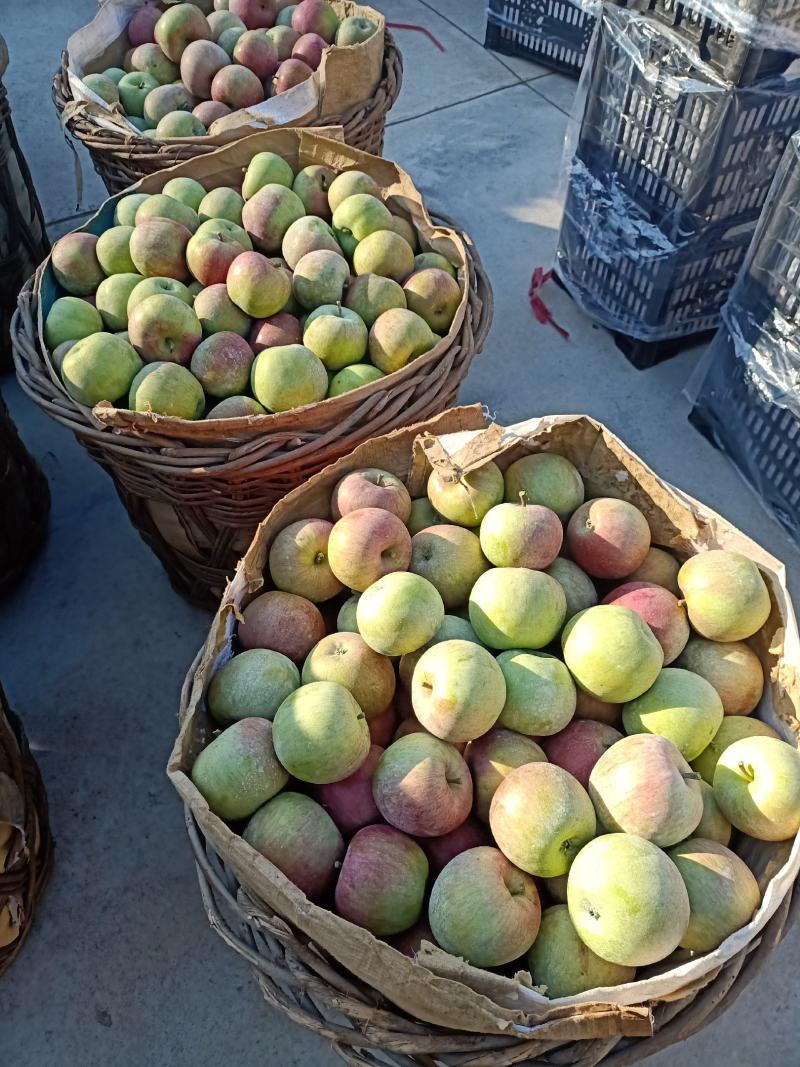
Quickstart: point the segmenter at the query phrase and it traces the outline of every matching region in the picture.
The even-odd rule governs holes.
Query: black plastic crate
[[[583,66],[596,21],[593,16],[569,0],[488,0],[485,47],[503,54],[520,56],[571,76],[578,77]]]

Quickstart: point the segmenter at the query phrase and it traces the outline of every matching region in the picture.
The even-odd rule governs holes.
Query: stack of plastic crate
[[[719,326],[719,313],[741,265],[773,177],[790,136],[800,125],[800,76],[793,68],[795,57],[786,44],[800,52],[800,3],[796,0],[742,0],[728,18],[725,0],[698,0],[692,9],[668,0],[631,0],[637,11],[606,4],[601,15],[580,118],[573,136],[556,268],[560,280],[588,315],[614,332],[618,344],[635,366],[648,368]],[[750,11],[746,25],[741,14],[748,3],[759,11]],[[714,4],[713,16],[696,8]],[[765,44],[783,43],[782,50]]]
[[[693,404],[689,420],[729,457],[772,513],[795,538],[800,538],[800,135],[795,135],[787,148],[739,276],[722,313],[722,325],[686,389]]]
[[[596,21],[592,9],[599,8],[599,0],[488,0],[485,47],[494,51],[531,60],[565,74],[577,77],[582,69]]]

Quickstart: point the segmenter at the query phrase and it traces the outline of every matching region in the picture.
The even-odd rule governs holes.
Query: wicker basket
[[[54,77],[52,95],[57,112],[70,134],[84,145],[91,156],[95,169],[112,195],[121,191],[145,176],[216,150],[220,147],[214,144],[161,142],[121,130],[117,132],[100,126],[76,106],[69,84],[67,73],[67,57],[64,53],[60,68]],[[342,126],[346,144],[374,155],[382,155],[387,115],[400,93],[403,73],[402,56],[390,32],[386,29],[382,78],[371,99],[341,115],[314,120],[308,128]]]
[[[22,575],[31,559],[41,547],[46,533],[50,502],[49,488],[45,477],[33,458],[26,449],[9,414],[1,394],[0,396],[0,594],[9,589]]]
[[[662,482],[608,430],[584,416],[556,416],[533,420],[500,433],[495,426],[471,440],[426,438],[413,445],[408,430],[363,446],[286,497],[261,526],[224,597],[204,647],[189,671],[181,696],[181,731],[167,770],[183,801],[204,904],[212,928],[250,964],[268,1002],[330,1041],[348,1064],[432,1067],[435,1062],[474,1067],[568,1067],[625,1067],[692,1035],[728,1009],[759,973],[800,909],[795,880],[800,862],[800,838],[776,846],[743,838],[740,848],[762,886],[763,904],[750,923],[709,956],[665,962],[619,990],[605,990],[595,1002],[586,995],[549,1002],[507,977],[491,975],[428,947],[414,963],[359,928],[310,903],[286,878],[210,812],[188,777],[193,760],[214,733],[205,708],[205,692],[212,674],[230,655],[236,615],[263,588],[261,577],[271,542],[279,530],[302,515],[321,514],[334,484],[347,470],[378,464],[406,479],[413,496],[423,490],[430,460],[442,470],[468,470],[493,456],[503,467],[527,451],[556,451],[577,462],[591,495],[622,492],[646,513],[657,541],[683,555],[717,546],[745,552],[757,561],[771,591],[773,614],[752,643],[771,681],[758,712],[789,738],[800,735],[800,643],[780,564],[721,518]]]
[[[53,844],[48,821],[47,797],[38,767],[30,752],[21,723],[11,711],[0,687],[0,820],[14,824],[7,846],[8,854],[4,862],[0,851],[0,976],[8,968],[27,937],[40,899],[50,875],[53,861]],[[15,938],[2,948],[2,941],[8,938],[3,922],[4,913],[11,916],[17,931]],[[7,797],[8,811],[2,804]]]
[[[424,225],[460,248],[465,294],[461,323],[457,317],[446,341],[393,374],[343,396],[284,414],[208,423],[118,413],[110,416],[111,426],[102,424],[91,411],[69,399],[40,341],[39,320],[44,267],[22,291],[12,329],[17,372],[22,387],[46,412],[73,431],[89,453],[111,476],[134,525],[164,565],[176,589],[192,601],[214,606],[261,519],[285,493],[368,438],[428,417],[450,407],[473,358],[482,346],[492,318],[492,290],[470,239],[441,214]],[[294,144],[295,159],[370,169],[380,186],[399,190],[401,203],[425,210],[409,179],[395,165],[305,130],[282,130],[256,135],[217,150],[217,154],[147,178],[141,187],[150,192],[177,174],[204,176],[231,172],[263,147]]]

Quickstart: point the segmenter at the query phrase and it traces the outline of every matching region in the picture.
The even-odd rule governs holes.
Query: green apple
[[[756,564],[741,554],[720,550],[713,550],[699,553],[689,558],[680,569],[677,580],[685,601],[691,624],[702,636],[715,641],[740,641],[752,636],[766,623],[771,611],[771,602],[769,592]]]
[[[412,703],[416,717],[426,730],[447,742],[458,743],[470,741],[486,733],[496,722],[505,703],[506,689],[503,674],[491,653],[468,640],[447,640],[433,645],[422,654],[414,670],[412,685]]]
[[[500,652],[497,662],[503,674],[506,687],[506,698],[499,720],[499,725],[526,735],[537,737],[550,736],[558,733],[568,725],[575,713],[577,697],[574,683],[567,669],[561,661],[549,654],[519,649]]]
[[[103,330],[103,322],[97,309],[87,301],[74,296],[66,296],[55,300],[46,315],[44,327],[44,336],[46,345],[51,352],[66,341],[76,341]]]
[[[186,367],[173,362],[157,361],[145,365],[131,382],[128,405],[132,410],[192,420],[201,418],[205,408],[205,398],[201,385]]]
[[[444,606],[440,595],[433,585],[421,576],[399,571],[386,574],[367,588],[359,598],[356,617],[359,632],[370,647],[383,655],[394,656],[413,652],[431,640],[444,619]]]
[[[252,366],[251,385],[255,397],[268,411],[279,412],[318,402],[326,396],[328,380],[324,365],[312,351],[302,345],[295,344],[265,349],[257,355]]]
[[[386,373],[391,373],[402,368],[419,356],[431,350],[440,339],[420,316],[404,308],[392,308],[380,314],[374,322],[369,333],[369,355],[373,363]]]
[[[330,381],[327,396],[336,397],[376,381],[384,376],[382,371],[368,363],[361,363],[351,365],[337,372]]]
[[[700,755],[692,761],[692,768],[699,773],[706,782],[712,784],[715,770],[718,760],[727,747],[744,738],[756,736],[778,737],[777,733],[760,719],[740,716],[726,716],[710,743]]]
[[[134,226],[112,226],[99,236],[96,247],[96,253],[98,261],[107,275],[134,273],[136,269],[130,256],[130,240],[133,233]]]
[[[165,184],[162,190],[163,194],[171,197],[183,203],[198,214],[201,204],[208,195],[204,186],[194,179],[187,177],[178,177],[172,179]]]
[[[800,752],[779,738],[754,736],[736,741],[723,751],[714,770],[713,787],[716,801],[723,814],[733,826],[757,840],[782,841],[794,837],[800,829]]]
[[[356,771],[369,754],[370,738],[366,717],[353,696],[343,685],[329,681],[315,681],[303,685],[288,696],[278,708],[273,722],[275,751],[283,767],[294,777],[303,782],[318,784],[340,781]]]
[[[266,649],[250,649],[242,652],[232,658],[214,674],[208,690],[207,701],[209,712],[217,723],[224,726],[248,717],[258,717],[272,720],[279,706],[288,695],[300,686],[300,673],[296,665],[283,654]]]
[[[114,403],[125,395],[143,363],[131,345],[123,339],[112,334],[99,332],[76,341],[64,358],[61,369],[61,376],[68,393],[77,402],[90,407],[104,400]]]
[[[478,578],[470,594],[469,605],[470,622],[483,643],[494,649],[539,649],[545,647],[557,636],[563,624],[566,611],[566,600],[559,582],[542,572],[521,568],[492,568]]]
[[[722,703],[716,690],[701,676],[680,668],[668,667],[662,669],[651,688],[637,698],[625,704],[623,711],[623,722],[627,734],[650,733],[666,737],[674,743],[684,757],[690,761],[699,756],[713,739],[722,723],[724,715]]]
[[[257,152],[250,161],[245,172],[242,188],[242,195],[245,201],[250,200],[260,189],[269,184],[279,184],[291,190],[294,180],[294,172],[287,162],[274,152]]]
[[[612,605],[598,605],[579,613],[568,622],[562,636],[564,661],[580,687],[592,696],[607,703],[623,703],[641,696],[656,680],[663,665],[663,651],[652,631],[639,615],[628,608]]]
[[[361,193],[368,194],[380,199],[381,189],[371,176],[362,171],[356,170],[349,170],[341,173],[333,181],[328,190],[328,200],[331,211],[335,211],[339,204],[351,196]]]
[[[431,472],[427,485],[427,493],[433,507],[448,521],[471,528],[478,526],[489,509],[501,501],[503,492],[503,474],[494,462],[489,461],[481,466],[463,475],[457,480],[449,480],[435,470]]]
[[[213,813],[223,819],[236,820],[248,817],[279,792],[288,781],[289,776],[276,757],[272,724],[265,718],[245,718],[229,727],[201,751],[194,763],[191,773],[192,780]]]
[[[106,329],[113,332],[123,331],[127,329],[128,321],[128,302],[130,295],[142,280],[141,275],[134,273],[121,273],[111,275],[101,282],[95,295],[95,305],[101,316]]]
[[[535,986],[544,988],[546,996],[550,999],[572,996],[598,988],[605,988],[625,984],[634,980],[636,968],[607,962],[588,948],[580,939],[570,917],[568,907],[564,903],[547,908],[543,913],[539,933],[528,955],[529,967]]]
[[[537,453],[522,457],[508,467],[505,477],[505,500],[517,502],[521,491],[525,492],[528,502],[549,507],[564,521],[583,503],[585,494],[583,480],[574,465],[567,459],[557,454]]]
[[[136,71],[132,71],[124,76],[118,84],[117,88],[121,104],[128,115],[140,117],[144,116],[144,107],[145,99],[152,90],[157,88],[159,83],[152,75]]]
[[[337,371],[347,366],[361,362],[366,354],[368,334],[366,326],[355,313],[336,305],[325,305],[307,318],[303,338],[303,344],[318,356],[329,371]]]

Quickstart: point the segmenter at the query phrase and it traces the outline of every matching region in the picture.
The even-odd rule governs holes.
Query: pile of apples
[[[214,121],[239,110],[251,108],[304,82],[318,68],[324,52],[334,44],[341,47],[362,43],[375,33],[377,26],[367,18],[353,16],[340,20],[328,0],[303,0],[297,4],[282,0],[215,0],[215,10],[206,16],[194,2],[165,7],[158,2],[138,8],[127,28],[129,47],[122,66],[83,75],[84,85],[108,104],[118,106],[131,124],[146,136],[161,139],[204,136]]]
[[[171,178],[160,194],[130,193],[117,202],[112,226],[99,236],[79,230],[60,239],[52,249],[52,271],[63,292],[45,315],[44,339],[69,395],[82,405],[121,401],[133,410],[190,419],[216,419],[287,411],[351,391],[396,371],[434,347],[449,330],[463,297],[456,269],[442,254],[418,251],[417,231],[406,218],[390,212],[374,179],[360,170],[337,172],[324,165],[307,166],[295,174],[287,162],[273,152],[256,153],[244,173],[242,188],[207,188],[191,178]]]
[[[273,588],[246,605],[238,629],[236,654],[212,676],[206,707],[221,730],[194,762],[192,780],[211,808],[312,899],[412,956],[424,939],[482,968],[526,967],[551,999],[630,981],[639,967],[712,950],[750,920],[761,899],[752,871],[729,846],[733,832],[768,841],[788,839],[800,829],[800,754],[754,716],[764,685],[761,663],[747,642],[770,615],[770,596],[757,566],[745,556],[719,549],[683,561],[652,543],[648,522],[635,505],[615,497],[586,500],[582,478],[572,462],[556,454],[538,453],[516,460],[504,472],[492,461],[452,483],[431,472],[425,498],[412,500],[403,482],[389,472],[370,468],[349,473],[333,489],[329,521],[318,517],[292,522],[275,537],[267,559]]]

